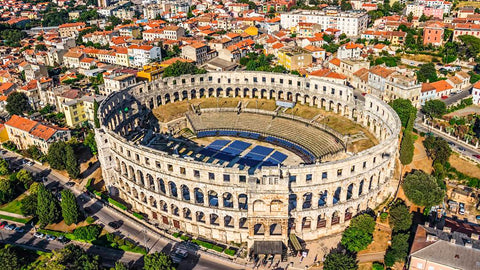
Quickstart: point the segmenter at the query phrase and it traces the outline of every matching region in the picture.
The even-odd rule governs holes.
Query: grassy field
[[[325,111],[321,109],[315,107],[311,107],[307,105],[302,105],[297,103],[293,109],[294,115],[307,119],[311,119],[317,115],[320,114],[325,114]],[[292,114],[292,109],[288,109],[285,113],[290,114]]]
[[[0,210],[3,211],[11,213],[20,214],[22,214],[21,209],[21,201],[25,196],[26,195],[22,194],[19,196],[14,200],[6,204],[0,206]]]
[[[406,54],[402,55],[402,59],[403,58],[416,61],[425,62],[433,62],[434,59],[436,59],[439,61],[440,61],[440,57],[433,56],[429,55],[421,54],[414,54],[416,55],[410,54]]]
[[[474,163],[461,158],[460,157],[457,153],[455,153],[450,156],[449,163],[456,169],[460,172],[472,177],[479,178],[480,178],[480,168],[474,164]]]
[[[460,1],[457,6],[458,8],[466,6],[471,6],[476,8],[480,7],[480,2],[476,2],[464,1]]]
[[[4,220],[8,220],[16,222],[25,224],[29,222],[32,219],[30,218],[18,218],[12,217],[5,215],[1,215],[0,213],[0,219]]]

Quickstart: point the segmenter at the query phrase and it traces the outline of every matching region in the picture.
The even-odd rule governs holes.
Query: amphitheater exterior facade
[[[401,125],[398,116],[386,103],[369,94],[356,98],[351,87],[318,78],[304,78],[287,74],[255,72],[215,72],[199,75],[187,75],[150,82],[142,82],[110,95],[100,104],[98,111],[100,126],[96,131],[99,158],[106,187],[111,194],[118,196],[132,206],[132,210],[146,214],[151,222],[163,227],[222,242],[248,243],[248,247],[252,247],[256,241],[282,241],[286,246],[291,233],[306,241],[314,240],[343,230],[355,214],[368,208],[374,208],[394,192],[395,186],[392,182]],[[134,130],[153,130],[157,132],[171,132],[185,127],[188,123],[184,117],[165,123],[153,123],[151,110],[166,103],[208,97],[233,97],[289,100],[335,112],[367,128],[380,143],[370,148],[338,160],[290,166],[263,167],[249,175],[245,170],[196,161],[165,153],[125,139]],[[207,198],[212,194],[218,195],[218,204],[213,206]]]

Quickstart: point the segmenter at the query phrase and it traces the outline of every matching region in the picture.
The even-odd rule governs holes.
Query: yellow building
[[[258,28],[254,26],[249,26],[251,27],[246,28],[244,32],[251,36],[257,36],[258,34]]]
[[[9,139],[7,130],[4,124],[0,124],[0,143],[2,143],[8,141]]]
[[[98,104],[106,97],[100,96],[95,97],[91,96],[83,96],[82,98],[78,99],[69,100],[62,103],[62,110],[65,115],[66,124],[70,127],[77,127],[82,126],[85,122],[93,124],[94,120],[94,101],[96,100]]]
[[[160,64],[156,63],[153,64],[144,66],[142,71],[137,72],[137,80],[146,80],[150,82],[161,78],[164,68]]]
[[[312,64],[312,57],[311,53],[304,49],[299,47],[286,47],[288,48],[283,48],[279,50],[277,56],[278,60],[278,64],[283,66],[289,70],[297,70],[301,68],[306,67]]]
[[[128,49],[126,48],[117,48],[115,54],[115,64],[122,66],[129,67],[129,66]]]

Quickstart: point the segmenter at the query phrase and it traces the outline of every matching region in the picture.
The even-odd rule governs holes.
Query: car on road
[[[63,236],[59,236],[57,239],[57,241],[63,244],[65,244],[71,241],[70,240],[70,239],[67,238]]]
[[[31,166],[35,165],[34,164],[32,161],[28,161],[26,164],[26,165]]]
[[[464,150],[465,152],[465,148],[464,148],[460,146],[459,148],[458,146],[458,150],[463,152]]]
[[[64,185],[68,187],[73,187],[76,183],[71,181],[69,182],[68,182]]]
[[[16,227],[16,225],[12,224],[8,224],[10,225],[5,226],[5,229],[11,231],[15,229]]]
[[[459,208],[459,214],[464,215],[465,213],[465,209],[463,208]]]
[[[474,158],[480,159],[480,155],[476,154],[472,156],[476,157]]]
[[[9,224],[5,221],[2,221],[0,224],[0,229],[2,229]]]
[[[453,146],[454,146],[456,145],[452,142],[448,142],[448,145]]]
[[[23,233],[25,230],[23,227],[17,227],[13,230],[15,230],[15,232]]]
[[[188,251],[184,249],[178,248],[173,252],[173,254],[171,256],[173,263],[177,264],[181,262],[184,259],[188,257]]]
[[[45,237],[45,234],[44,234],[40,232],[35,232],[34,235],[34,237],[39,238],[41,239]]]
[[[51,235],[47,234],[46,236],[46,240],[51,241],[51,240],[55,240],[56,238],[56,236]]]
[[[109,226],[114,229],[117,229],[121,227],[121,225],[119,221],[111,221],[113,222],[109,222],[108,225]]]

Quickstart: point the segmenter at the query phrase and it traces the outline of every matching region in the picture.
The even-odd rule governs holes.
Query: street
[[[126,237],[147,247],[150,252],[155,252],[162,251],[168,253],[176,247],[179,243],[171,241],[159,235],[157,232],[134,221],[114,209],[107,207],[101,202],[95,198],[91,198],[79,188],[77,184],[70,188],[76,197],[81,209],[87,209],[89,215],[96,217],[97,223],[102,224],[107,231]],[[246,269],[246,268],[230,262],[225,259],[204,252],[198,251],[190,247],[188,257],[179,264],[178,270],[199,269]],[[54,187],[66,189],[65,183],[69,182],[68,178],[44,166],[36,164],[30,165],[25,164],[20,166],[33,173],[40,174],[46,177],[45,186],[50,189]],[[128,262],[132,265],[139,259],[123,251],[118,251],[118,254],[113,254],[111,250],[101,247],[102,248],[89,248],[87,251],[94,254],[98,254],[104,259],[108,257],[114,257],[115,260],[119,259],[123,262]],[[45,240],[31,239],[32,237],[25,236],[17,239],[17,236],[12,236],[12,240],[6,239],[6,240],[34,246],[51,250],[62,246],[56,246],[56,241],[49,242]],[[22,156],[8,151],[0,156],[11,162],[13,162]],[[107,225],[111,222],[118,222],[122,225],[116,230]]]

